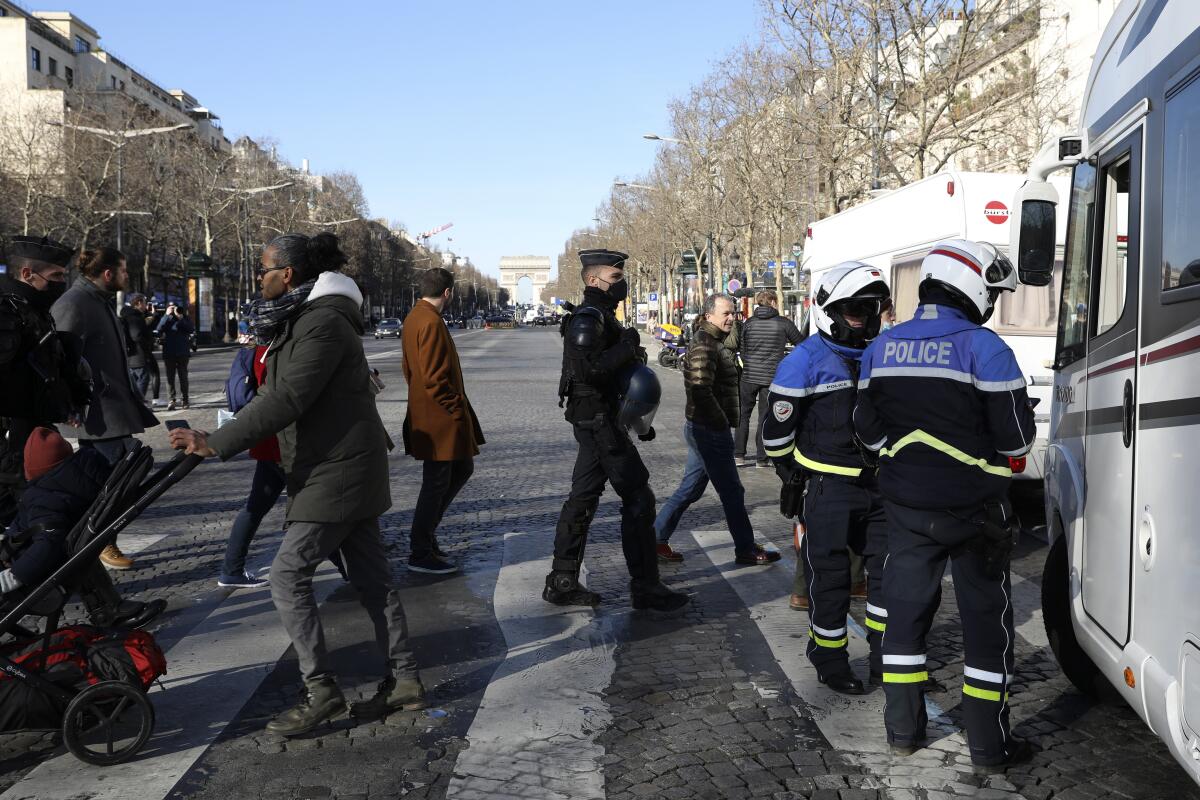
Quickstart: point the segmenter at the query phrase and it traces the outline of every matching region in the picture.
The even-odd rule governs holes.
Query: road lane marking
[[[520,798],[524,800],[602,800],[605,796],[601,759],[605,750],[595,740],[613,721],[601,694],[611,682],[615,666],[613,654],[616,645],[610,622],[588,609],[555,607],[540,598],[553,552],[553,530],[505,534],[503,563],[496,581],[493,604],[495,616],[508,645],[508,653],[487,686],[467,736],[469,746],[459,754],[446,795],[449,800],[483,800],[487,798]]]
[[[855,753],[887,753],[883,722],[883,692],[880,688],[861,696],[841,695],[821,685],[805,654],[808,637],[808,615],[790,608],[787,601],[791,593],[796,562],[792,555],[784,551],[782,560],[773,567],[740,567],[735,564],[734,547],[728,531],[691,531],[697,543],[742,600],[795,691],[809,707],[814,720],[834,749]],[[868,660],[869,652],[865,630],[852,618],[848,617],[849,638],[848,649],[851,663]],[[940,738],[957,730],[939,706],[927,697],[926,704],[931,738]]]
[[[162,800],[236,716],[291,644],[271,601],[267,587],[240,591],[217,607],[185,637],[167,651],[168,673],[161,679],[165,690],[152,689],[148,696],[156,708],[155,734],[135,760],[111,767],[92,767],[65,753],[45,761],[1,796],[0,800]],[[327,563],[318,573],[313,587],[320,604],[341,582],[335,569]]]

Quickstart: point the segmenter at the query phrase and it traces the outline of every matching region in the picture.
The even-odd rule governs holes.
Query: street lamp
[[[666,290],[668,273],[667,264],[667,245],[666,241],[667,225],[665,214],[662,221],[662,247],[660,271],[658,284],[659,306],[658,313],[660,324],[667,320],[669,303]],[[633,189],[651,192],[663,192],[662,187],[632,182],[614,181],[613,187]]]
[[[712,160],[710,152],[712,142],[704,142],[705,149],[701,150],[694,140],[660,136],[654,133],[644,134],[642,138],[652,141],[672,143],[686,146],[692,153],[694,157],[699,157],[704,164],[708,181],[711,217],[710,216],[706,251],[708,255],[709,268],[708,281],[710,293],[715,291],[716,275],[719,271],[720,266],[714,247],[714,240],[716,236],[716,203],[715,199],[716,185]]]
[[[115,216],[117,221],[117,250],[123,250],[123,229],[122,218],[125,214],[120,210],[122,203],[123,161],[123,148],[132,139],[146,136],[169,133],[193,127],[191,123],[179,123],[175,125],[150,128],[115,130],[79,125],[50,119],[46,124],[58,127],[67,128],[94,135],[109,143],[116,150],[117,160],[117,211],[109,212],[111,217]]]

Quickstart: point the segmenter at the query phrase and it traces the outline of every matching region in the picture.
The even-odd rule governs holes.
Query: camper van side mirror
[[[1018,212],[1018,218],[1012,228],[1011,256],[1017,268],[1019,280],[1023,284],[1035,286],[1047,286],[1051,281],[1055,258],[1055,248],[1057,192],[1049,183],[1031,180],[1026,182],[1018,192],[1014,205]]]

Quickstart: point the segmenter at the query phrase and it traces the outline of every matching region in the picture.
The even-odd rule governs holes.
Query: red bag
[[[141,630],[105,632],[87,644],[87,659],[89,670],[89,684],[101,680],[118,680],[135,685],[146,691],[156,679],[167,672],[165,656],[151,634]]]

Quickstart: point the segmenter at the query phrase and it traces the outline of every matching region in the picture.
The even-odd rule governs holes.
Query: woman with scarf
[[[310,237],[292,233],[274,238],[263,253],[259,274],[263,300],[256,305],[251,325],[259,341],[266,342],[266,379],[255,398],[214,434],[183,429],[172,431],[171,444],[190,453],[227,459],[270,436],[277,435],[289,494],[285,536],[271,567],[271,595],[298,656],[306,691],[300,703],[268,723],[268,731],[288,737],[301,734],[345,713],[346,705],[329,660],[312,584],[317,565],[337,551],[375,627],[376,640],[384,656],[384,678],[375,697],[355,709],[356,715],[422,707],[425,697],[407,641],[406,622],[398,594],[390,588],[390,570],[377,518],[391,506],[386,434],[376,408],[362,342],[361,294],[352,279],[338,271],[347,261],[332,233]]]

